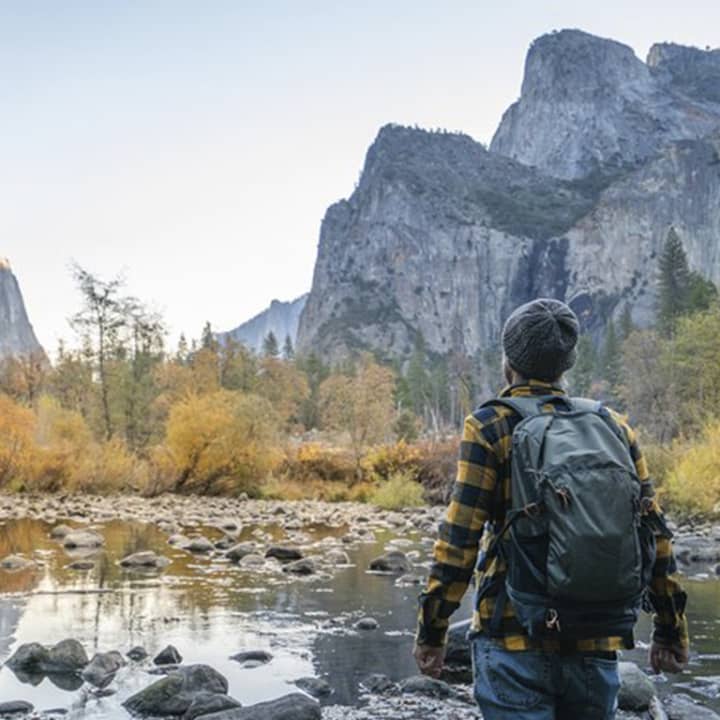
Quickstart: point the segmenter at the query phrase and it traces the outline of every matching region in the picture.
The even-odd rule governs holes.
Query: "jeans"
[[[564,655],[533,650],[511,652],[479,634],[472,641],[472,651],[475,697],[485,720],[614,720],[616,711],[619,677],[616,659],[581,653]]]

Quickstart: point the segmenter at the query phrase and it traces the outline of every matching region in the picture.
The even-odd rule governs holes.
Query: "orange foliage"
[[[33,434],[35,427],[35,418],[33,412],[16,404],[11,398],[4,394],[0,394],[0,487],[19,479],[26,467],[33,448]]]

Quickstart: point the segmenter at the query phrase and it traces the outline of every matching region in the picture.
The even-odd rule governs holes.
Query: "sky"
[[[525,53],[534,37],[569,26],[626,43],[643,59],[653,42],[670,41],[702,47],[718,45],[720,4],[717,0],[651,1],[427,0],[295,0],[0,0],[0,257],[8,257],[22,288],[30,318],[42,344],[52,353],[59,339],[74,340],[67,321],[81,302],[69,271],[73,262],[107,279],[123,274],[128,291],[164,315],[172,346],[181,332],[197,338],[206,320],[217,330],[229,330],[264,309],[272,299],[291,300],[310,289],[321,221],[328,205],[351,194],[367,150],[381,126],[389,122],[461,131],[488,143],[505,108],[519,97]]]

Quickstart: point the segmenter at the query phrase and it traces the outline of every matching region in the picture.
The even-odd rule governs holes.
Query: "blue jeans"
[[[563,655],[535,650],[511,652],[479,634],[472,641],[475,698],[485,720],[614,720],[619,686],[617,660],[588,654]]]

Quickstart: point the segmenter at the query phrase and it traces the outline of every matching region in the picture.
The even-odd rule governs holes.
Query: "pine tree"
[[[186,364],[188,357],[189,350],[188,346],[187,339],[184,333],[181,333],[178,343],[176,354],[176,359],[178,363],[182,364]]]
[[[605,340],[601,358],[601,368],[603,380],[606,380],[613,394],[619,385],[621,380],[622,365],[621,364],[621,351],[620,342],[616,332],[614,322],[611,318],[608,322],[606,330]]]
[[[201,339],[201,347],[204,349],[208,349],[214,352],[218,351],[218,343],[209,321],[207,321],[203,329]]]
[[[635,329],[635,327],[632,319],[632,315],[630,306],[627,302],[624,306],[620,324],[620,331],[621,339],[625,341]]]
[[[589,395],[592,384],[595,377],[595,370],[597,363],[597,359],[595,349],[591,338],[587,333],[580,336],[577,345],[577,360],[571,372],[571,381],[573,389],[573,394],[584,397]]]
[[[658,323],[661,331],[668,337],[673,333],[677,319],[687,311],[689,298],[691,278],[686,254],[681,239],[672,226],[667,237],[659,263]]]
[[[273,331],[269,331],[263,341],[263,355],[266,357],[270,357],[277,358],[280,353],[278,342],[276,337]]]
[[[292,340],[289,334],[287,334],[284,343],[283,352],[283,356],[285,360],[293,360],[295,356],[295,352]]]

